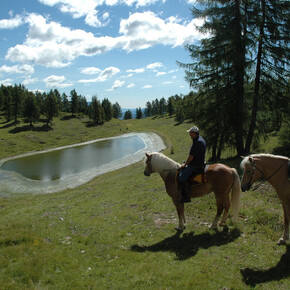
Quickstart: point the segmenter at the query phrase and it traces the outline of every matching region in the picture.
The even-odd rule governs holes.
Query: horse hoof
[[[281,237],[277,243],[277,245],[280,245],[278,246],[282,245],[286,245],[286,240],[282,238]]]
[[[181,228],[179,227],[175,227],[175,230],[179,232],[184,232],[182,231],[186,228],[185,227]]]

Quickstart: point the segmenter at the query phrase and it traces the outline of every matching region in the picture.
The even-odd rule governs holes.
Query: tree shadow
[[[248,268],[244,269],[241,270],[241,275],[242,273],[244,283],[253,287],[257,284],[273,281],[278,281],[284,278],[286,278],[290,276],[290,245],[286,245],[286,252],[281,256],[280,260],[277,264],[277,265],[266,270],[257,270]]]
[[[78,117],[75,115],[66,115],[60,118],[62,119],[59,120],[63,121],[67,121],[72,119],[76,119]]]
[[[182,234],[181,232],[177,232],[172,236],[161,241],[155,244],[148,246],[131,245],[131,251],[142,252],[148,251],[155,252],[170,252],[175,253],[177,260],[185,260],[196,255],[200,248],[207,249],[213,246],[219,246],[227,244],[232,242],[238,238],[241,234],[240,230],[236,228],[230,231],[228,228],[225,228],[222,232],[217,231],[213,234],[209,232],[206,232],[195,236],[193,232],[187,233]]]
[[[15,126],[19,123],[19,121],[15,122],[16,121],[8,122],[10,121],[5,121],[0,124],[6,124],[2,126],[1,125],[0,129],[6,129],[10,127]]]
[[[20,127],[16,127],[10,130],[9,129],[9,133],[15,134],[16,133],[24,132],[29,131],[46,132],[53,130],[54,129],[50,126],[46,124],[42,125],[44,126],[37,126],[37,127],[29,125],[25,125]]]

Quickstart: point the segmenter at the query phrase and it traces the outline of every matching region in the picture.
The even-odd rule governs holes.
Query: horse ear
[[[243,159],[245,159],[247,157],[243,156],[239,156]]]
[[[145,154],[148,159],[150,155],[146,153]]]

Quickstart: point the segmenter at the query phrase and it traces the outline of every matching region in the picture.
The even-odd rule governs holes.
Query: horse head
[[[255,173],[255,162],[253,158],[251,156],[245,157],[242,156],[243,160],[241,163],[241,168],[244,170],[243,175],[241,183],[241,188],[243,192],[250,190],[251,187],[254,182],[253,180]]]
[[[150,155],[146,153],[145,152],[146,157],[145,166],[144,175],[149,177],[151,174],[152,173],[153,173],[151,161],[152,157],[152,155]]]

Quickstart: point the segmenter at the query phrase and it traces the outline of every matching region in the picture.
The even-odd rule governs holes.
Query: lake
[[[67,176],[84,172],[121,158],[135,153],[145,147],[145,144],[141,138],[137,135],[128,137],[103,140],[89,144],[81,145],[63,149],[46,152],[44,153],[31,155],[9,160],[2,165],[1,169],[8,171],[14,171],[29,179],[43,181],[48,181],[66,178]]]
[[[45,151],[33,152],[0,160],[0,196],[8,196],[12,194],[38,194],[55,192],[79,186],[88,182],[97,176],[132,164],[144,159],[146,153],[154,151],[160,151],[166,147],[161,138],[156,133],[130,133],[115,137],[94,140],[84,143],[77,144],[50,149]]]

